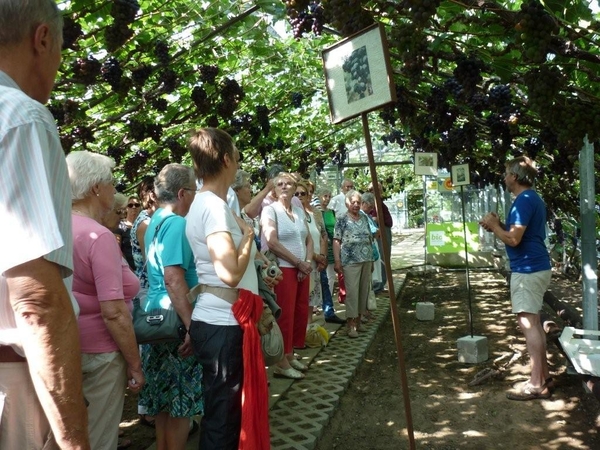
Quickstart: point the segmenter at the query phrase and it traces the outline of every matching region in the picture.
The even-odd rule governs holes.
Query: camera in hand
[[[262,269],[262,272],[263,278],[269,277],[267,278],[274,278],[278,276],[281,272],[280,270],[276,264],[269,264],[268,266]]]

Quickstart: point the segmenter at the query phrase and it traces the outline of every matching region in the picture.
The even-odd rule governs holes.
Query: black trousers
[[[203,369],[204,409],[205,413],[202,419],[200,441],[199,448],[203,450],[237,450],[239,445],[241,422],[241,417],[243,370],[243,355],[242,351],[243,333],[239,326],[229,326],[213,325],[198,321],[192,321],[190,328],[190,335],[192,342],[195,356]]]

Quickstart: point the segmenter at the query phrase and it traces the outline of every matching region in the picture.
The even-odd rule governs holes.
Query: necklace
[[[306,212],[306,219],[308,223],[311,223],[312,221],[311,217],[309,212]]]

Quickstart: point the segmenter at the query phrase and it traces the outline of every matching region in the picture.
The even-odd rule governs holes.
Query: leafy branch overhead
[[[344,163],[348,149],[363,145],[359,123],[335,127],[330,124],[320,56],[321,49],[377,21],[385,24],[398,96],[396,104],[370,116],[375,141],[386,150],[435,151],[442,167],[469,161],[474,172],[471,178],[476,184],[499,183],[504,158],[524,152],[537,159],[543,171],[539,186],[552,208],[573,212],[577,202],[578,154],[584,135],[597,142],[600,131],[598,21],[585,0],[510,1],[466,0],[456,1],[422,0],[385,1],[329,0],[244,1],[240,0],[184,1],[147,0],[59,1],[65,15],[63,66],[50,107],[58,122],[65,151],[84,148],[108,154],[116,160],[124,188],[168,162],[186,159],[185,142],[189,129],[201,126],[223,127],[233,135],[243,155],[243,167],[257,179],[265,174],[267,165],[276,159],[301,172]],[[382,168],[383,179],[391,178],[392,189],[400,188],[400,178],[390,169]],[[287,20],[294,36],[275,31]]]

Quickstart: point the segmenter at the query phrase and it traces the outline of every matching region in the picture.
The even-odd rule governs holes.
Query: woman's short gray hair
[[[178,198],[178,193],[180,189],[189,187],[190,185],[195,184],[195,178],[193,169],[181,164],[173,163],[165,165],[155,179],[154,186],[155,193],[159,203],[174,204]]]
[[[36,27],[43,23],[47,24],[50,28],[56,45],[61,45],[62,41],[62,34],[63,22],[62,15],[54,0],[2,0],[0,3],[0,47],[12,45],[22,42]]]
[[[375,195],[369,192],[364,192],[366,193],[363,193],[361,198],[362,202],[366,203],[370,205],[375,205]]]
[[[330,195],[332,194],[332,190],[326,187],[320,187],[315,191],[315,195],[320,198],[321,197],[324,195]]]
[[[75,151],[68,154],[66,158],[71,186],[72,197],[72,201],[82,200],[88,196],[93,186],[100,183],[113,183],[112,169],[116,166],[114,160],[107,156],[102,155],[84,150],[85,151]]]
[[[238,169],[234,181],[231,186],[231,188],[235,191],[242,188],[248,182],[250,178],[250,174],[242,169]]]
[[[348,191],[345,197],[346,204],[350,204],[352,198],[357,197],[360,199],[361,199],[361,195],[358,191],[351,189],[353,190]]]

